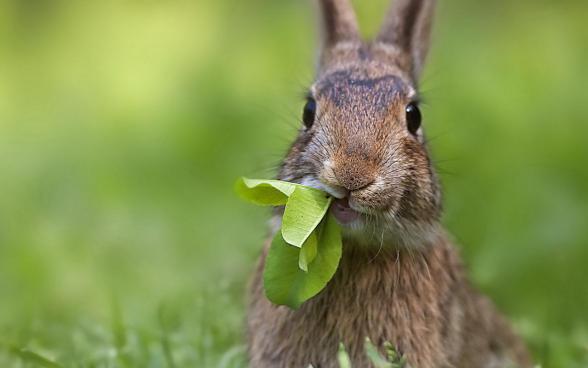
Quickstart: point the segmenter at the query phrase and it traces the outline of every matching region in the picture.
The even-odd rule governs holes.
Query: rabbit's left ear
[[[393,4],[387,14],[380,32],[376,40],[382,43],[392,45],[398,48],[407,56],[410,61],[410,72],[416,81],[421,73],[426,56],[429,48],[431,28],[436,0],[394,0]]]

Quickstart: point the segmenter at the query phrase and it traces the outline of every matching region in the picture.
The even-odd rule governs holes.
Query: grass
[[[313,76],[314,38],[310,9],[302,2],[205,0],[199,1],[31,1],[7,0],[0,17],[0,367],[244,367],[245,287],[263,240],[268,212],[240,202],[231,191],[237,176],[270,177],[297,129],[304,91]],[[445,224],[456,238],[475,284],[492,297],[527,339],[539,363],[546,368],[588,367],[588,294],[586,288],[588,193],[588,155],[585,93],[588,50],[584,47],[588,9],[584,0],[557,2],[538,0],[476,2],[459,0],[441,2],[429,66],[423,80],[425,125],[445,189]],[[386,1],[356,2],[366,34],[374,33]]]
[[[26,343],[1,343],[0,365],[14,367],[186,367],[196,366],[217,367],[246,367],[245,348],[242,341],[240,321],[224,318],[226,313],[235,313],[230,307],[217,300],[210,293],[205,299],[216,307],[222,305],[226,308],[222,314],[202,305],[203,300],[199,303],[177,301],[171,306],[162,305],[153,312],[153,321],[147,324],[143,321],[139,326],[120,313],[119,307],[113,307],[110,324],[100,324],[90,321],[72,321],[72,325],[43,321],[42,331],[29,331],[35,338],[27,339]],[[18,340],[17,333],[11,337]]]

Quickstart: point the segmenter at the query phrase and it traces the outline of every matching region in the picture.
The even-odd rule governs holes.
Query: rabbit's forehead
[[[332,72],[321,77],[313,86],[312,91],[316,98],[320,100],[324,99],[339,108],[349,107],[357,104],[366,105],[378,110],[386,110],[391,106],[393,102],[399,99],[412,98],[415,93],[414,89],[400,76],[395,74],[382,74],[384,73],[373,74],[361,69],[346,69]]]

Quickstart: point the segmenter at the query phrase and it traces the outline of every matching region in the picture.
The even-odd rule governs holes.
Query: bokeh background
[[[239,202],[231,190],[237,176],[271,177],[298,128],[305,87],[312,81],[315,52],[315,23],[310,2],[290,0],[134,0],[77,1],[73,0],[3,0],[0,11],[0,367],[244,367],[244,289],[263,241],[268,211]],[[443,220],[460,245],[475,284],[490,295],[524,335],[543,367],[588,367],[588,74],[588,5],[587,1],[509,0],[482,1],[454,0],[440,2],[430,61],[423,80],[425,124],[445,189],[446,214]],[[387,0],[356,0],[356,6],[365,35],[374,35],[386,7]]]

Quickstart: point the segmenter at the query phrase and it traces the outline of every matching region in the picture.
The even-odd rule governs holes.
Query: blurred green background
[[[312,79],[315,54],[314,15],[308,1],[152,0],[131,1],[3,0],[0,10],[0,367],[244,367],[244,289],[263,241],[268,211],[239,202],[230,188],[238,176],[270,177],[297,130],[304,91]],[[495,300],[526,338],[543,367],[588,367],[588,126],[587,122],[588,4],[584,1],[519,0],[475,1],[440,1],[430,61],[423,80],[425,124],[445,188],[446,224],[460,245],[475,283]],[[387,0],[359,0],[355,3],[366,37],[377,31]]]

